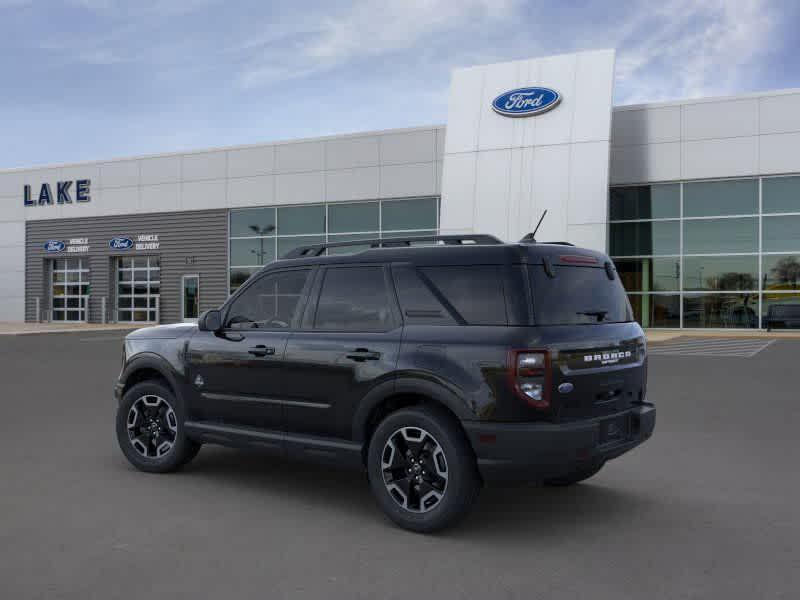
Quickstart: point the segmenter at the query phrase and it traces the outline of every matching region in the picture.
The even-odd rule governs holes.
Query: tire
[[[551,487],[561,487],[570,486],[578,483],[590,478],[595,475],[601,470],[605,463],[601,461],[601,463],[575,470],[561,477],[547,479],[543,481],[543,485]]]
[[[389,415],[378,425],[369,443],[367,469],[370,488],[379,506],[392,521],[401,527],[416,532],[427,533],[441,530],[454,524],[468,514],[480,491],[481,482],[472,448],[456,420],[443,410],[430,407],[416,406],[399,410]]]
[[[201,444],[186,437],[183,427],[185,417],[182,406],[168,387],[158,380],[140,382],[127,391],[119,405],[116,418],[116,432],[119,445],[124,455],[133,466],[142,471],[153,473],[164,473],[174,471],[191,461],[199,452]]]

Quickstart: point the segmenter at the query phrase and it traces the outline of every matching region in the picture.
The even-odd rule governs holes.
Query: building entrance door
[[[199,274],[192,274],[190,275],[183,275],[182,280],[182,319],[185,321],[195,321],[199,315]]]
[[[157,323],[160,319],[160,290],[161,280],[160,257],[154,256],[138,256],[136,257],[120,257],[116,258],[117,266],[117,284],[116,297],[117,321],[134,323],[143,322]]]
[[[87,321],[88,313],[88,303],[90,291],[90,271],[88,267],[88,258],[64,258],[51,261],[51,308],[53,321],[82,322]]]

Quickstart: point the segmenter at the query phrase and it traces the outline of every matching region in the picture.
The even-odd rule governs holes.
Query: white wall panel
[[[4,247],[24,244],[25,240],[25,227],[24,222],[18,222],[0,222],[0,247]]]
[[[27,183],[32,183],[27,180],[27,172],[10,171],[4,173],[0,172],[0,198],[8,198],[12,197],[19,198],[21,204],[23,196],[23,185]]]
[[[350,169],[326,171],[325,176],[325,192],[327,201],[338,201],[377,198],[379,193],[379,166]]]
[[[440,218],[440,230],[444,233],[464,233],[473,231],[475,200],[475,185],[477,154],[476,152],[448,155],[443,164],[441,189],[447,189],[449,193],[441,197]]]
[[[20,221],[24,221],[26,212],[21,195],[19,198],[14,197],[0,198],[0,222]]]
[[[181,186],[181,191],[180,206],[182,210],[197,210],[218,208],[227,206],[227,201],[226,197],[227,189],[226,180],[221,179],[219,180],[214,180],[191,182],[183,182]]]
[[[491,150],[505,148],[511,148],[513,144],[515,126],[519,120],[500,115],[492,110],[482,110],[478,128],[478,150]],[[485,70],[480,105],[485,106],[491,106],[493,100],[499,95],[511,89],[523,87],[523,81],[520,76],[520,70],[524,63],[521,61],[497,64]],[[465,98],[466,101],[475,102],[475,98]]]
[[[631,183],[640,183],[654,181],[672,181],[682,179],[682,165],[681,156],[682,146],[680,142],[636,146],[612,147],[610,162],[610,184]]]
[[[752,136],[758,134],[758,99],[747,99],[745,100],[700,102],[686,104],[683,108],[683,140],[700,140],[744,136]]]
[[[175,156],[169,156],[140,159],[140,184],[143,185],[169,183],[174,183],[180,181],[181,165],[181,157],[177,155]]]
[[[24,296],[19,296],[5,295],[4,293],[0,293],[0,318],[0,322],[24,322]]]
[[[613,97],[613,90],[615,55],[614,50],[600,50],[602,51],[579,53],[577,57],[574,98],[575,102],[571,142],[584,142],[610,139],[611,104]]]
[[[608,172],[609,151],[607,143],[602,141],[576,144],[571,145],[570,172],[570,188],[568,200],[567,221],[569,225],[576,224],[603,223],[607,220]]]
[[[229,180],[228,185],[228,206],[233,207],[260,206],[275,203],[275,176],[269,175],[263,176],[238,178]]]
[[[451,77],[450,94],[448,108],[447,131],[445,146],[445,155],[477,150],[479,121],[484,110],[479,101],[482,96],[484,67],[473,67],[471,68],[453,70]]]
[[[567,232],[567,238],[569,242],[579,246],[603,252],[607,251],[606,245],[607,227],[605,223],[598,224],[568,225]]]
[[[164,184],[143,186],[139,189],[140,205],[141,212],[166,212],[179,210],[180,204],[180,190],[181,184],[177,183],[172,183],[168,184]]]
[[[233,178],[254,176],[270,174],[274,171],[275,151],[275,147],[270,145],[264,146],[228,150],[228,177]]]
[[[93,200],[96,204],[98,214],[105,215],[129,214],[138,212],[140,210],[139,197],[139,187],[128,187],[124,188],[111,188],[102,191],[102,199],[99,197]]]
[[[545,209],[549,210],[537,234],[537,239],[544,241],[567,241],[567,217],[565,201],[569,196],[570,164],[570,147],[566,144],[549,146],[535,147],[533,162],[533,209],[532,218],[522,233],[532,230]]]
[[[522,119],[519,128],[524,131],[524,136],[519,145],[528,146],[537,146],[570,143],[575,105],[575,78],[577,59],[576,55],[560,55],[562,56],[549,57],[529,62],[529,78],[534,84],[554,89],[561,94],[561,102],[557,107],[541,115]]]
[[[743,138],[733,138],[685,142],[683,149],[683,178],[692,179],[744,176],[757,173],[758,167],[758,137],[745,137]]]
[[[668,142],[677,142],[681,140],[681,106],[669,106],[667,107],[638,109],[634,110],[614,110],[612,116],[612,147],[628,145],[638,145]]]
[[[280,174],[276,176],[276,203],[281,204],[292,204],[322,202],[324,199],[324,173],[320,171],[316,172],[289,174]]]
[[[800,173],[800,132],[792,133],[765,135],[760,136],[759,172],[765,174],[790,173]]]
[[[99,187],[104,188],[129,187],[139,185],[140,162],[137,160],[125,160],[106,163],[100,165]]]
[[[477,152],[476,188],[475,223],[483,232],[489,232],[503,239],[508,239],[509,189],[511,162],[511,149]],[[497,185],[497,181],[506,182],[505,188]]]
[[[227,174],[227,152],[223,151],[218,151],[214,152],[209,152],[188,154],[182,155],[181,177],[183,181],[191,181],[215,179],[224,179]]]
[[[379,138],[375,136],[365,137],[347,137],[339,139],[325,140],[325,166],[326,170],[353,168],[378,165],[379,159]]]
[[[276,146],[275,163],[275,171],[278,173],[285,173],[311,171],[322,171],[324,168],[324,141],[313,141],[311,142],[289,143]]]
[[[62,218],[62,216],[69,216],[64,214],[62,205],[54,204],[55,205],[29,206],[23,208],[24,214],[24,218],[26,221],[33,220],[45,220]]]
[[[387,165],[380,167],[380,184],[379,197],[384,198],[435,195],[437,191],[436,187],[435,164],[431,162],[426,163],[395,165]]]
[[[759,121],[761,134],[767,134],[800,131],[800,94],[783,94],[763,97],[759,101]]]
[[[393,133],[382,135],[380,139],[380,162],[384,165],[426,162],[435,161],[436,145],[436,138],[435,129],[427,130]]]

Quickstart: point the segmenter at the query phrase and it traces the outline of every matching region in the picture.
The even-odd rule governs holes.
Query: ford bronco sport
[[[632,449],[653,434],[656,408],[646,401],[647,347],[612,262],[604,254],[561,243],[503,243],[488,235],[369,240],[302,247],[263,268],[236,291],[220,309],[205,312],[196,324],[165,325],[137,330],[125,338],[123,367],[114,391],[119,404],[115,429],[121,449],[133,466],[148,472],[170,472],[192,460],[204,442],[245,447],[365,469],[371,490],[383,511],[399,526],[426,533],[452,524],[467,513],[483,484],[497,479],[527,480],[559,486],[577,483],[597,473],[606,462]]]

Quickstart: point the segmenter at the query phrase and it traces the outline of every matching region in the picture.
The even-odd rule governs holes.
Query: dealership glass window
[[[90,288],[90,271],[88,267],[88,260],[83,258],[65,258],[51,261],[51,307],[52,321],[86,321]]]
[[[762,226],[763,252],[792,252],[800,250],[800,215],[784,215],[782,216],[764,216],[762,222]]]
[[[659,221],[614,223],[610,223],[610,252],[612,256],[676,255],[680,253],[680,229],[678,220],[671,220],[667,221]]]
[[[279,258],[298,246],[337,241],[355,241],[385,237],[435,234],[438,229],[438,198],[392,199],[282,207],[272,207],[232,210],[230,218],[230,291],[232,292],[261,266]],[[328,254],[352,252],[367,248],[362,243],[328,250]]]
[[[382,202],[381,223],[381,231],[412,230],[420,230],[438,228],[438,198],[421,198],[420,199],[387,201]]]
[[[724,218],[722,219],[703,219],[683,220],[683,248],[684,254],[758,253],[758,218]]]
[[[683,326],[691,328],[758,328],[758,294],[754,293],[736,294],[722,294],[718,293],[702,294],[695,294],[684,294],[683,301]]]
[[[630,292],[667,291],[680,291],[680,257],[670,257],[668,258],[618,259],[614,261],[618,273],[625,289]]]
[[[762,178],[762,209],[763,213],[800,213],[800,177],[795,176],[791,177],[784,177]]]
[[[636,186],[615,188],[610,189],[609,206],[611,220],[636,220],[649,219],[676,218],[680,216],[680,184],[661,184],[657,185]]]
[[[762,296],[761,308],[762,322],[762,327],[772,329],[782,329],[790,327],[792,325],[781,319],[782,307],[791,307],[792,312],[800,306],[800,294],[796,293],[766,292]]]
[[[117,322],[157,322],[159,318],[159,305],[161,278],[160,258],[156,256],[137,256],[135,257],[120,257],[116,258],[117,284],[116,297],[117,317]]]
[[[644,328],[680,328],[680,298],[678,294],[673,295],[651,294],[629,294],[628,296],[634,314],[634,318]]]
[[[684,258],[683,283],[683,290],[704,290],[727,291],[734,290],[749,291],[758,289],[758,258],[755,254],[747,256],[688,256]]]
[[[765,291],[800,290],[800,255],[796,254],[789,255],[764,255],[762,259],[762,289]]]
[[[683,217],[690,217],[757,214],[758,210],[758,179],[745,179],[743,180],[733,180],[706,182],[693,182],[684,184],[684,204]]]

